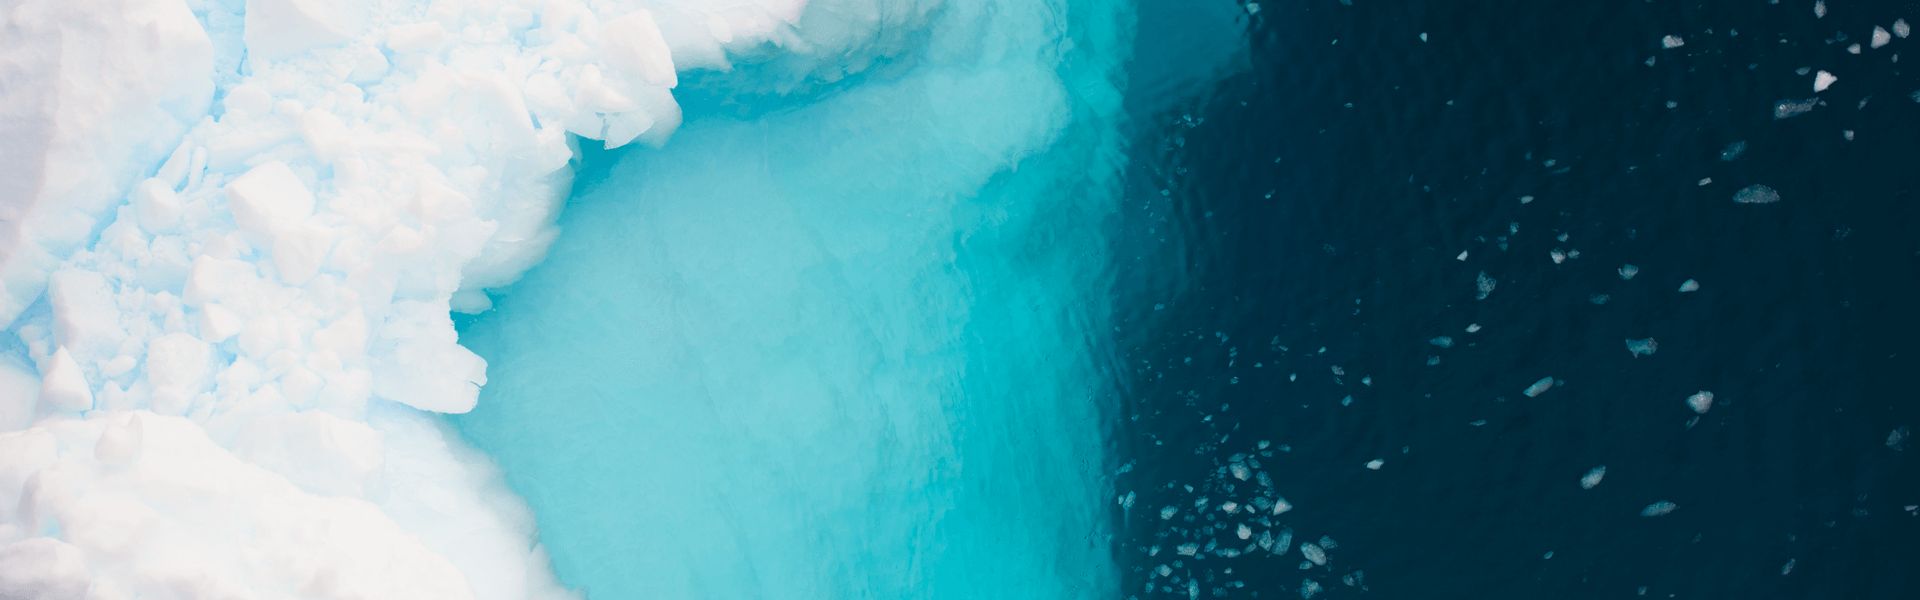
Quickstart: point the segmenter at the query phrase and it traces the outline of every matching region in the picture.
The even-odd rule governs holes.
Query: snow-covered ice
[[[1639,273],[1639,267],[1631,264],[1625,264],[1616,271],[1622,280],[1631,280]]]
[[[1555,378],[1548,376],[1537,381],[1528,386],[1523,392],[1527,397],[1537,397],[1555,386]]]
[[[1697,413],[1703,414],[1709,411],[1713,405],[1714,397],[1714,393],[1707,391],[1701,391],[1689,396],[1686,400],[1688,406]]]
[[[1606,472],[1606,467],[1603,465],[1595,467],[1581,477],[1580,482],[1582,489],[1591,489],[1600,484],[1604,477]]]
[[[1700,285],[1695,279],[1688,279],[1679,286],[1678,291],[1683,293],[1699,291]]]
[[[1641,517],[1649,517],[1664,516],[1671,513],[1678,508],[1677,504],[1667,501],[1660,501],[1649,505],[1640,512]]]
[[[1814,92],[1821,92],[1826,90],[1838,81],[1838,77],[1825,70],[1821,70],[1816,73],[1816,78],[1813,86]]]
[[[1685,45],[1684,39],[1676,35],[1667,35],[1662,38],[1661,45],[1663,49],[1668,49],[1677,48]]]

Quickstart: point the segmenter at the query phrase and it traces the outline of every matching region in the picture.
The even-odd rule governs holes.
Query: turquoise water
[[[511,486],[531,503],[561,580],[595,598],[1110,598],[1118,578],[1110,550],[1111,486],[1103,479],[1108,267],[1106,232],[1116,207],[1121,163],[1119,73],[1132,18],[1117,2],[1023,2],[949,4],[914,67],[897,77],[868,78],[742,121],[690,106],[690,120],[665,148],[588,153],[549,258],[462,330],[461,341],[491,365],[478,410],[451,420],[477,447],[498,459]]]

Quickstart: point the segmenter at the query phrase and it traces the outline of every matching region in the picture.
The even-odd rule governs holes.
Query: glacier
[[[1122,67],[1130,55],[1131,7],[1115,1],[764,0],[7,0],[0,51],[0,325],[0,598],[554,598],[665,595],[709,597],[1045,597],[1105,595],[1112,583],[1101,465],[1098,340],[1106,321],[1103,223],[1119,190]],[[451,314],[478,314],[462,334]]]

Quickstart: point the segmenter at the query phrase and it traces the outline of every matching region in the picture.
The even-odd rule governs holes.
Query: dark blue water
[[[1811,1],[1446,2],[1291,0],[1263,3],[1247,24],[1247,67],[1169,107],[1162,98],[1130,97],[1138,127],[1116,264],[1121,302],[1114,365],[1126,404],[1114,437],[1117,494],[1135,493],[1117,549],[1125,593],[1141,598],[1176,597],[1314,597],[1447,598],[1920,598],[1920,447],[1894,438],[1920,423],[1912,377],[1920,371],[1920,197],[1920,81],[1906,66],[1920,57],[1916,37],[1871,49],[1873,27],[1920,20],[1916,3],[1830,1],[1819,18]],[[1778,191],[1777,204],[1736,204],[1735,192],[1758,183]],[[1180,34],[1143,17],[1140,49]],[[1293,509],[1250,517],[1246,504],[1283,496]],[[1293,534],[1286,556],[1259,548],[1262,532]],[[1777,101],[1817,99],[1808,113],[1776,119]],[[1324,566],[1308,562],[1299,545],[1331,538]],[[1626,340],[1656,339],[1655,354],[1635,356]],[[1714,393],[1704,415],[1687,403],[1700,390]],[[1814,93],[1815,72],[1838,75],[1831,89]],[[1559,383],[1532,398],[1522,392],[1544,377]],[[1582,476],[1602,465],[1605,478],[1583,490]],[[1664,516],[1641,516],[1659,501],[1675,506]],[[1497,285],[1476,301],[1481,272]]]

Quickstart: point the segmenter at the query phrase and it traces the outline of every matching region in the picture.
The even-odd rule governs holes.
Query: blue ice
[[[1118,1],[949,3],[912,69],[843,83],[749,118],[715,107],[688,106],[689,121],[664,148],[588,152],[547,261],[494,299],[496,308],[463,327],[460,340],[491,365],[476,411],[450,419],[476,446],[499,461],[512,488],[529,500],[561,581],[596,598],[1050,598],[1118,596],[1108,537],[1111,501],[1102,473],[1100,332],[1109,331],[1106,223],[1118,200],[1120,75],[1130,18]]]

